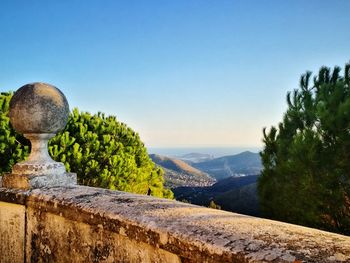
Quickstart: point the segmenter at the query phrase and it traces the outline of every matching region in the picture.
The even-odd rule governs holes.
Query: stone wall
[[[0,263],[15,262],[350,262],[350,237],[284,223],[206,208],[175,201],[128,193],[82,186],[33,189],[29,191],[0,188]]]

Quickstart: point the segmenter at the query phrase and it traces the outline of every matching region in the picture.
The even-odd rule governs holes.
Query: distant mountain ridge
[[[215,181],[215,179],[211,178],[208,174],[197,169],[193,167],[184,161],[174,158],[153,154],[149,155],[153,162],[160,166],[164,169],[165,173],[165,185],[171,188],[181,186],[205,186],[212,185]]]
[[[246,151],[239,154],[221,157],[206,161],[197,163],[193,163],[194,167],[202,171],[207,173],[218,180],[233,176],[238,176],[252,174],[260,174],[262,167],[261,159],[259,153],[255,153],[248,151]]]
[[[198,153],[193,152],[191,153],[190,153],[178,156],[178,159],[180,159],[187,162],[191,164],[194,163],[202,162],[207,161],[214,159],[213,155],[208,154]]]
[[[246,151],[238,154],[214,158],[209,155],[194,153],[179,156],[182,160],[170,157],[152,154],[150,156],[155,163],[163,168],[165,172],[165,185],[171,188],[177,200],[185,200],[198,205],[208,206],[212,200],[224,210],[257,216],[259,215],[259,211],[257,191],[257,178],[259,177],[262,167],[260,154]]]

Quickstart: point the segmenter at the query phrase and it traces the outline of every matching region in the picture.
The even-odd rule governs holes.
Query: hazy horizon
[[[53,84],[65,93],[71,108],[76,107],[83,111],[95,113],[99,111],[114,115],[138,133],[146,146],[179,147],[205,147],[209,145],[262,147],[262,128],[278,124],[286,107],[286,93],[298,87],[300,76],[308,70],[315,72],[323,65],[343,67],[350,58],[350,35],[348,33],[350,1],[228,1],[191,0],[167,1],[48,1],[5,1],[0,2],[0,58],[0,91],[15,90],[27,83],[39,81]]]
[[[216,158],[219,157],[238,154],[245,151],[249,151],[252,152],[257,153],[263,149],[260,147],[214,147],[210,146],[212,147],[147,147],[149,155],[150,154],[156,154],[174,157],[179,157],[179,156],[191,153],[196,153],[207,154],[211,155]]]

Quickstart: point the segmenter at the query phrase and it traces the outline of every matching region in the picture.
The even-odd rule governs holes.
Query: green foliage
[[[9,120],[8,114],[9,108],[9,103],[13,93],[7,93],[3,92],[5,93],[0,93],[0,175],[4,173],[10,172],[13,165],[27,157],[29,152],[29,141],[21,135],[17,134],[11,126]]]
[[[49,143],[49,152],[53,159],[64,163],[67,170],[77,173],[79,183],[86,185],[106,188],[161,197],[173,198],[173,194],[170,190],[163,188],[163,170],[155,165],[149,157],[146,149],[140,139],[138,134],[124,124],[117,121],[114,116],[106,116],[101,113],[94,115],[74,109],[71,113],[67,124],[64,130],[51,139]],[[28,155],[29,143],[26,139],[16,133],[11,127],[9,123],[8,112],[8,105],[12,94],[8,93],[3,93],[0,98],[1,113],[0,118],[0,152],[1,156],[0,171],[1,173],[10,171],[13,164],[23,159]]]
[[[269,131],[263,130],[263,141],[265,145],[261,155],[264,168],[258,183],[258,191],[262,213],[267,217],[341,233],[350,234],[350,85],[350,64],[346,64],[343,77],[340,68],[336,67],[332,70],[326,67],[322,67],[319,72],[313,79],[313,85],[310,84],[311,72],[307,73],[301,77],[299,89],[287,94],[287,100],[288,108],[277,128],[272,126]]]
[[[216,204],[213,200],[211,200],[208,207],[213,209],[217,209],[220,210],[221,208],[221,206]]]

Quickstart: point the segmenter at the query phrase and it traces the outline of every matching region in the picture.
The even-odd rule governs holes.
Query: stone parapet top
[[[177,255],[186,262],[293,262],[298,260],[309,262],[350,262],[350,237],[285,223],[206,208],[176,201],[122,192],[83,186],[73,186],[71,187],[62,187],[35,189],[26,191],[20,190],[0,188],[0,201],[21,204],[61,216],[67,219],[101,227],[106,230],[118,233],[130,239],[146,243]]]

